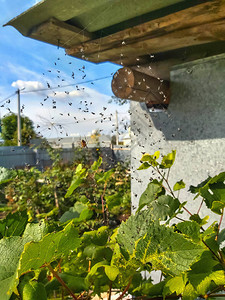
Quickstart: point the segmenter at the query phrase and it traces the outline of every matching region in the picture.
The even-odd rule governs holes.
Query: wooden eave
[[[67,54],[76,57],[81,58],[82,56],[91,61],[96,62],[110,61],[125,65],[134,65],[139,64],[137,58],[145,55],[149,55],[178,49],[193,46],[220,41],[225,41],[225,0],[214,0],[162,17],[110,35],[102,38],[88,41],[76,46],[66,49]]]
[[[132,11],[118,13],[123,3],[121,0],[113,0],[113,11],[107,10],[108,1],[104,0],[98,0],[94,1],[90,0],[83,1],[79,0],[45,0],[5,25],[11,25],[18,29],[22,34],[32,38],[65,48],[67,54],[79,58],[88,60],[97,63],[107,61],[113,62],[127,66],[141,64],[142,57],[189,47],[221,41],[225,41],[225,0],[212,0],[199,4],[199,0],[193,1],[189,0],[194,6],[189,7],[172,13],[165,14],[165,10],[167,6],[176,3],[188,3],[184,0],[163,0],[152,1],[140,0],[140,7],[136,8],[134,2],[130,1],[128,6],[134,10]],[[140,23],[143,12],[148,13],[153,11],[164,7],[164,16],[155,18],[151,17],[149,21],[114,32],[111,30],[111,34],[105,35],[105,32],[110,32],[107,28],[120,24],[124,21],[129,21],[132,25],[131,19],[135,14],[135,9],[137,9]],[[96,20],[96,24],[87,19],[92,16],[95,19],[97,12],[102,16],[101,20]],[[101,14],[101,9],[106,8],[105,12]]]

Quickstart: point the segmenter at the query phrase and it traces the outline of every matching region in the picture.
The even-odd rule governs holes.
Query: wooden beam
[[[32,30],[29,35],[29,37],[49,43],[55,45],[66,48],[69,47],[79,44],[92,39],[94,38],[94,35],[86,31],[58,20],[54,18],[52,18],[45,22],[34,28]]]
[[[162,105],[168,105],[169,101],[169,81],[160,80],[150,76],[127,67],[119,69],[114,75],[112,82],[112,90],[116,97],[124,99],[127,99],[142,102],[146,102],[148,105],[148,107],[161,104]]]
[[[145,55],[149,54],[174,50],[181,48],[190,47],[190,46],[204,44],[217,41],[225,41],[225,21],[219,21],[190,28],[170,33],[163,36],[152,39],[145,40],[143,41],[139,41],[129,45],[129,47],[125,47],[121,52],[121,48],[116,48],[109,50],[107,50],[97,54],[89,54],[89,60],[96,61],[100,56],[102,61],[106,61],[109,60],[116,63],[122,63],[126,66],[126,59],[130,60],[133,56],[134,60],[138,55]],[[138,64],[138,62],[135,63]]]
[[[152,53],[156,53],[204,43],[206,43],[223,39],[222,35],[224,34],[223,23],[225,23],[225,0],[216,0],[207,2],[161,18],[154,20],[145,23],[116,33],[102,38],[86,42],[74,47],[69,48],[66,50],[67,54],[77,57],[81,57],[81,52],[91,61],[98,62],[110,60],[118,63],[129,58],[131,54],[135,57]],[[206,33],[202,32],[206,29]]]

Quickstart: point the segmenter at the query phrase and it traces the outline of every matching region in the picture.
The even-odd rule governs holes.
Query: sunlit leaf
[[[143,220],[144,213],[140,212],[134,216],[131,216],[126,223],[122,223],[118,231],[117,240],[121,247],[128,253],[130,258],[134,257],[139,260],[143,265],[150,261],[154,270],[162,270],[165,274],[172,275],[178,275],[182,272],[188,270],[189,268],[196,260],[200,256],[204,249],[204,247],[189,240],[180,234],[174,232],[173,229],[159,224],[155,221],[153,221],[151,215],[145,215],[145,219]]]
[[[114,281],[118,275],[119,273],[119,269],[114,266],[105,266],[105,272],[108,277],[111,281]]]
[[[92,164],[91,168],[93,171],[97,171],[101,165],[102,163],[102,157],[99,157],[97,161],[96,161]]]
[[[182,294],[185,288],[186,282],[184,279],[184,276],[180,275],[182,276],[177,276],[170,279],[166,282],[164,287],[163,289],[163,293],[162,293],[164,297],[171,294],[176,293],[176,295]]]
[[[137,170],[144,170],[149,168],[150,167],[152,166],[147,162],[145,162],[142,164],[141,165]]]
[[[179,181],[174,185],[173,190],[176,191],[180,190],[184,188],[185,188],[186,185],[185,184],[183,181],[184,180],[181,180]]]
[[[176,151],[174,150],[172,150],[172,152],[164,156],[161,162],[160,167],[160,168],[164,169],[171,168],[175,160],[176,155]]]

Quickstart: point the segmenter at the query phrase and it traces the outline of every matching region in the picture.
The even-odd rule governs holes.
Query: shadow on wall
[[[225,54],[224,54],[174,67],[171,73],[171,100],[167,110],[149,112],[155,128],[161,131],[167,140],[195,140],[214,139],[225,138],[225,91],[224,87],[225,69]],[[141,106],[144,111],[149,111],[143,102]]]

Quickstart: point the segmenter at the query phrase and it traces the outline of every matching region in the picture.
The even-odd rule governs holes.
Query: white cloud
[[[28,81],[18,80],[14,82],[10,85],[13,87],[20,89],[25,89],[25,91],[29,91],[34,90],[43,89],[44,87],[44,86],[41,82],[37,81]]]

